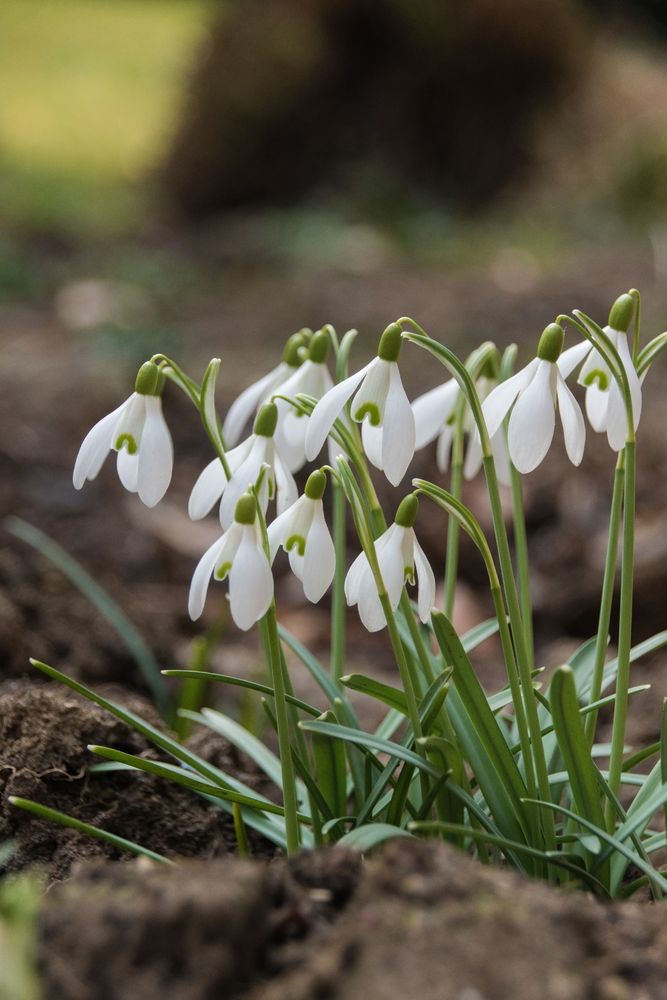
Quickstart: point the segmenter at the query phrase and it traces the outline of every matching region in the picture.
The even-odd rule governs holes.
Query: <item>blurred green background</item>
[[[575,292],[582,267],[592,266],[595,284],[613,296],[617,282],[662,288],[667,267],[667,78],[665,5],[657,0],[474,0],[464,5],[443,0],[236,0],[4,0],[0,22],[0,300],[36,304],[68,328],[136,330],[140,346],[157,331],[185,331],[207,340],[216,306],[229,290],[253,297],[249,271],[260,276],[282,269],[359,276],[403,273],[422,276],[428,287],[465,273],[486,284],[490,299],[541,294],[553,275]],[[276,316],[276,337],[289,333],[291,323],[355,320],[310,289]],[[60,295],[78,281],[103,283],[78,290],[91,308],[76,308],[77,296]],[[359,322],[375,322],[377,311],[361,308]]]

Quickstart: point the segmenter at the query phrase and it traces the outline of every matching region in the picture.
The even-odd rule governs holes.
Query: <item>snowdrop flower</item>
[[[272,522],[268,529],[271,564],[280,546],[288,553],[291,568],[295,575],[302,583],[305,597],[315,604],[321,599],[333,580],[336,562],[334,545],[324,515],[322,499],[326,485],[326,474],[318,469],[307,480],[304,493],[295,504]]]
[[[307,358],[299,368],[292,372],[289,378],[274,390],[273,394],[293,398],[300,394],[308,395],[318,400],[332,388],[334,383],[327,367],[326,361],[330,343],[328,334],[320,330],[312,337]],[[285,399],[275,399],[279,413],[277,430],[275,436],[279,449],[291,472],[296,472],[302,468],[306,461],[305,444],[306,433],[310,417],[297,411]]]
[[[223,423],[222,432],[226,445],[231,448],[238,443],[246,425],[262,404],[270,398],[273,392],[293,374],[302,363],[310,332],[304,329],[288,338],[281,363],[260,379],[245,389],[231,405]]]
[[[451,452],[454,440],[456,408],[462,395],[457,380],[452,378],[445,383],[425,393],[413,401],[412,407],[415,420],[416,438],[415,450],[420,450],[437,438],[436,461],[439,472],[448,472]],[[466,403],[463,419],[463,430],[468,436],[462,475],[468,480],[476,476],[482,464],[482,453],[478,433],[469,407]],[[510,466],[505,435],[501,426],[492,438],[491,443],[499,481],[504,485],[510,485]],[[489,371],[481,374],[476,381],[476,390],[481,402],[485,400],[497,383],[495,376]]]
[[[546,327],[539,341],[537,356],[523,369],[496,387],[483,403],[483,412],[490,438],[494,436],[511,410],[508,432],[508,446],[511,459],[519,472],[527,473],[535,469],[545,457],[554,435],[556,405],[558,407],[563,428],[567,454],[573,464],[578,465],[581,461],[585,444],[585,426],[580,408],[565,382],[557,363],[562,351],[564,333],[560,325],[553,323]]]
[[[407,470],[415,450],[415,426],[413,413],[401,381],[397,361],[402,343],[400,326],[392,323],[384,332],[380,340],[377,356],[358,372],[331,388],[315,407],[307,428],[305,442],[306,457],[311,461],[318,455],[336,419],[340,414],[349,398],[355,393],[351,406],[352,419],[362,424],[362,441],[367,457],[375,466],[383,471],[392,485],[398,485]]]
[[[621,388],[598,350],[585,341],[588,348],[585,352],[587,356],[578,376],[578,383],[586,387],[586,412],[592,428],[597,432],[606,432],[610,447],[615,451],[620,451],[625,445],[627,433],[627,416]],[[640,419],[642,402],[641,383],[633,363],[628,343],[627,331],[634,314],[634,299],[628,294],[624,294],[615,301],[609,315],[609,323],[603,330],[610,338],[619,354],[627,376],[632,404],[634,428],[636,432]]]
[[[188,508],[189,516],[195,521],[207,515],[216,502],[220,499],[220,522],[223,529],[230,528],[238,500],[251,487],[257,487],[260,506],[264,515],[270,499],[275,495],[279,515],[295,502],[298,495],[296,484],[274,441],[278,412],[276,405],[272,402],[262,405],[255,420],[253,434],[239,446],[225,455],[232,474],[229,481],[218,457],[208,464],[198,478],[191,493]]]
[[[229,595],[231,615],[236,625],[243,630],[247,630],[267,612],[273,598],[273,579],[268,559],[264,548],[261,530],[257,517],[257,506],[255,497],[249,493],[243,495],[237,502],[233,522],[226,532],[204,553],[195,570],[190,587],[188,607],[189,615],[193,621],[198,619],[203,611],[211,577],[222,581],[229,577]]]
[[[392,610],[396,610],[406,581],[414,583],[416,570],[418,590],[418,613],[423,623],[427,621],[435,601],[435,576],[426,557],[416,538],[413,526],[419,506],[417,497],[412,494],[403,499],[399,506],[393,524],[374,542],[376,554],[383,582]],[[376,582],[366,555],[363,551],[351,565],[345,580],[345,592],[347,605],[357,605],[361,621],[369,632],[379,631],[387,624],[378,593]]]
[[[153,507],[162,499],[170,483],[173,465],[173,447],[171,437],[162,412],[161,394],[164,378],[154,362],[146,362],[137,373],[134,393],[119,407],[96,424],[85,437],[77,456],[73,472],[73,484],[76,489],[81,489],[86,480],[95,480],[110,450],[117,451],[117,471],[123,486],[131,492],[135,492],[146,506]]]

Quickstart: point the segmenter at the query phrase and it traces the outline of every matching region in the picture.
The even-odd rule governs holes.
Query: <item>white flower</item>
[[[295,504],[272,522],[267,530],[272,564],[280,545],[289,555],[290,566],[295,575],[302,583],[305,597],[315,604],[320,600],[332,582],[336,566],[335,548],[324,515],[322,497],[326,483],[325,474],[318,469],[308,479],[304,493]]]
[[[222,432],[227,447],[231,448],[239,442],[244,429],[261,405],[269,399],[275,390],[287,380],[301,364],[307,338],[305,331],[292,335],[287,341],[281,363],[264,376],[245,389],[230,406],[223,423]]]
[[[318,403],[311,416],[306,433],[305,445],[306,457],[311,461],[319,453],[336,419],[353,393],[357,390],[351,405],[351,416],[356,421],[362,424],[362,442],[369,461],[383,471],[392,485],[398,485],[405,474],[415,450],[415,427],[413,413],[401,381],[400,373],[396,361],[401,347],[401,328],[393,323],[382,335],[377,356],[361,370],[333,387]]]
[[[436,461],[439,471],[445,474],[448,470],[455,432],[455,411],[462,392],[455,378],[425,393],[413,401],[412,407],[415,420],[416,436],[415,450],[420,450],[437,438]],[[463,471],[465,479],[470,480],[476,476],[482,464],[482,453],[479,437],[470,408],[466,403],[463,419],[463,430],[468,436]],[[509,459],[504,431],[501,426],[490,440],[499,481],[505,486],[511,483]],[[496,380],[483,374],[476,381],[476,391],[482,402],[496,385]]]
[[[292,372],[289,378],[274,389],[274,395],[294,398],[299,394],[304,394],[319,400],[333,387],[333,381],[326,364],[326,359],[329,346],[329,337],[325,332],[320,331],[314,335],[310,345],[308,357],[299,368]],[[300,413],[284,399],[275,399],[278,410],[278,423],[275,436],[281,455],[287,464],[290,472],[298,472],[306,462],[305,444],[306,432],[311,417]]]
[[[277,406],[273,403],[267,403],[261,407],[255,422],[255,431],[247,440],[225,455],[232,474],[229,481],[218,457],[206,466],[195,483],[189,500],[188,511],[191,519],[198,520],[205,516],[220,499],[220,523],[224,530],[232,524],[237,502],[249,487],[257,487],[260,506],[265,515],[270,498],[276,497],[279,515],[296,501],[298,494],[297,486],[282,457],[273,437],[277,419]]]
[[[375,550],[383,583],[392,610],[396,610],[406,581],[414,584],[416,571],[418,589],[418,613],[423,623],[427,621],[435,601],[435,578],[431,567],[417,539],[412,526],[419,502],[412,494],[404,499],[396,514],[397,520],[374,542]],[[345,593],[347,604],[351,606],[356,604],[362,622],[369,632],[374,632],[383,628],[386,623],[375,580],[366,554],[362,552],[351,565],[345,580]]]
[[[625,445],[627,434],[627,418],[624,400],[620,386],[597,349],[586,342],[589,349],[577,380],[581,385],[586,387],[586,412],[592,428],[597,432],[606,432],[610,447],[615,451],[620,451]],[[603,329],[611,339],[618,352],[627,375],[632,404],[634,430],[638,429],[641,414],[642,402],[641,382],[632,361],[626,333],[607,326]]]
[[[545,456],[553,438],[555,427],[555,410],[558,406],[563,429],[567,454],[573,464],[578,465],[581,461],[585,444],[585,426],[579,406],[566,384],[562,373],[557,364],[563,340],[563,329],[557,324],[550,324],[545,330],[540,340],[537,356],[523,369],[496,387],[483,403],[483,413],[490,437],[494,436],[511,410],[508,432],[508,446],[511,459],[519,472],[528,473],[537,467]]]
[[[229,528],[203,555],[194,572],[189,593],[188,611],[192,620],[198,619],[203,612],[209,584],[212,577],[218,580],[229,578],[229,595],[231,615],[237,626],[244,631],[248,629],[267,612],[273,598],[273,579],[256,514],[256,502],[254,496],[246,494],[238,501],[233,522]]]
[[[161,397],[154,394],[161,376],[157,366],[150,361],[141,367],[137,379],[135,392],[119,407],[96,424],[85,437],[76,459],[73,474],[73,483],[76,489],[81,489],[86,480],[95,480],[110,450],[117,451],[117,471],[123,486],[129,491],[138,493],[139,497],[146,506],[153,507],[162,499],[170,483],[173,466],[173,445],[162,411]]]

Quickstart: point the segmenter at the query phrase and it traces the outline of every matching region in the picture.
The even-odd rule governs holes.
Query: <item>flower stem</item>
[[[617,678],[611,746],[608,784],[613,794],[618,795],[621,780],[625,734],[627,719],[631,645],[634,559],[635,496],[636,486],[636,446],[634,441],[626,441],[625,450],[622,556],[621,571]],[[606,817],[609,828],[613,828],[615,814],[612,803],[607,803]]]
[[[294,769],[291,750],[289,731],[289,723],[281,658],[280,642],[277,627],[275,604],[273,602],[261,622],[261,627],[265,637],[265,642],[270,654],[269,661],[274,697],[282,778],[287,848],[288,855],[296,852],[300,846],[299,822],[297,815],[297,798]]]
[[[343,488],[337,483],[333,483],[333,532],[335,552],[335,572],[332,591],[331,624],[331,639],[330,668],[332,677],[338,684],[344,672],[345,654],[345,598],[344,587],[345,577],[346,503]]]
[[[510,549],[503,514],[493,456],[486,454],[483,460],[503,583],[510,621],[513,643],[515,650],[528,726],[540,798],[547,802],[552,801],[536,700],[532,687],[531,664],[525,640],[525,633],[512,565]],[[542,820],[547,850],[555,847],[554,819],[543,815]]]
[[[526,649],[531,661],[534,660],[534,645],[532,621],[532,603],[530,589],[530,578],[526,527],[520,475],[512,464],[511,469],[511,480],[513,511],[515,557],[519,586],[519,599],[523,624]]]
[[[447,617],[452,620],[458,569],[459,543],[459,525],[457,519],[450,514],[447,529],[444,586],[444,610]],[[461,499],[462,491],[464,398],[461,396],[455,419],[455,429],[452,448],[452,462],[450,492],[457,500]]]
[[[624,452],[620,452],[614,475],[606,556],[596,638],[595,655],[589,702],[593,703],[599,700],[601,695],[611,615],[618,554],[618,546],[624,483]],[[585,730],[590,746],[594,743],[598,711],[589,712],[585,724]]]

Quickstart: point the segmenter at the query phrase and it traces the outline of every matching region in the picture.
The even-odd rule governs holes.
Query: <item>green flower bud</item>
[[[244,525],[252,525],[255,521],[257,510],[256,498],[253,494],[245,493],[238,501],[236,505],[234,518],[237,523]]]
[[[562,327],[556,323],[551,323],[544,329],[539,342],[537,352],[537,357],[548,362],[555,363],[558,359],[562,351],[564,339],[564,332]]]
[[[329,335],[323,331],[318,331],[313,337],[310,343],[308,358],[315,363],[323,363],[326,361],[330,345]]]
[[[304,492],[307,497],[312,500],[319,500],[323,497],[326,487],[327,480],[326,475],[322,470],[315,470],[309,477],[306,483]]]
[[[262,405],[259,410],[254,423],[253,430],[254,434],[270,438],[274,435],[276,428],[278,416],[278,410],[276,404],[271,401]]]
[[[137,374],[135,382],[135,391],[142,395],[152,396],[159,395],[164,384],[164,375],[161,379],[161,373],[157,365],[151,361],[146,361],[140,368]]]
[[[618,297],[612,306],[609,314],[608,325],[613,329],[620,332],[627,332],[634,314],[635,304],[633,297],[626,293]]]
[[[286,342],[283,354],[283,361],[292,367],[297,368],[302,364],[307,347],[309,338],[306,334],[310,335],[310,331],[302,330],[290,336]]]
[[[399,356],[402,344],[402,331],[400,326],[396,323],[392,323],[384,331],[380,339],[377,354],[383,360],[390,362],[396,362]]]
[[[394,519],[396,524],[407,529],[413,527],[419,508],[419,501],[416,495],[410,493],[400,503]]]

